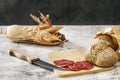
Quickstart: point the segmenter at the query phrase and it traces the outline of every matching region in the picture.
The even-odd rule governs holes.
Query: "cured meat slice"
[[[72,71],[79,71],[80,69],[76,66],[74,64],[67,67]]]
[[[62,67],[63,69],[67,71],[71,71],[71,70],[67,65],[66,67]]]
[[[80,61],[76,62],[72,65],[68,66],[72,72],[73,71],[84,70],[88,70],[92,68],[93,66],[93,65],[85,61]]]
[[[94,67],[93,66],[93,65],[89,63],[86,61],[79,61],[75,62],[70,60],[64,59],[60,60],[58,60],[54,61],[54,64],[61,67],[66,70],[69,71],[75,71],[84,70],[88,70]]]
[[[73,64],[73,66],[75,66],[80,70],[87,68],[85,67],[87,66],[83,63],[81,62],[83,61],[79,61]]]
[[[54,61],[54,64],[59,66],[62,67],[68,66],[74,64],[74,61],[69,60],[65,59],[61,59],[63,60],[58,60]]]
[[[87,66],[86,67],[85,69],[88,70],[93,68],[93,65],[87,62],[88,61],[83,61],[81,62],[85,62],[83,63]]]

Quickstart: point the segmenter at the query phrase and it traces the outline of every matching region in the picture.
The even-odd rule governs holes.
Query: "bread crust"
[[[87,52],[86,57],[85,59],[91,63],[92,63],[98,66],[103,67],[109,67],[114,65],[118,60],[120,56],[120,54],[119,56],[117,52],[116,52],[119,48],[119,46],[118,41],[116,37],[110,34],[114,34],[111,32],[106,32],[102,31],[102,32],[97,33],[94,39],[94,41],[90,48]]]

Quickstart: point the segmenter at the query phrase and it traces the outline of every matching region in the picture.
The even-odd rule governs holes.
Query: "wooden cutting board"
[[[48,57],[51,63],[54,64],[53,61],[62,59],[66,59],[76,61],[86,60],[84,59],[85,57],[85,53],[84,55],[85,51],[86,50],[73,50],[71,51],[67,51],[55,52],[48,54]],[[101,68],[96,66],[95,65],[92,69],[88,70],[73,71],[66,71],[54,70],[54,71],[59,77],[63,77],[74,76],[85,74],[93,73],[105,71],[113,69],[113,67],[105,68]]]

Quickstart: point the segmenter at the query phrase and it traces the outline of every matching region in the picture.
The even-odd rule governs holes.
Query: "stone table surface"
[[[111,27],[111,25],[62,25],[63,27],[64,28],[60,30],[66,37],[69,41],[66,43],[65,43],[63,47],[57,46],[45,46],[33,44],[21,43],[14,43],[7,39],[5,35],[0,35],[0,80],[120,80],[120,62],[119,62],[116,64],[114,69],[109,71],[102,72],[90,74],[77,76],[64,78],[60,78],[52,71],[50,71],[40,67],[37,67],[26,62],[13,57],[9,56],[8,51],[8,49],[12,48],[16,48],[19,49],[24,50],[28,53],[32,54],[32,55],[40,57],[40,59],[44,60],[45,61],[49,62],[48,58],[48,54],[51,52],[61,51],[68,50],[77,50],[85,48],[85,49],[89,48],[91,44],[96,33],[96,32],[105,27]],[[0,28],[6,28],[9,26],[0,26]]]

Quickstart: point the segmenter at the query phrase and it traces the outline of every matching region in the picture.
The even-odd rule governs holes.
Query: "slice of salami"
[[[86,65],[80,61],[77,62],[72,65],[76,66],[79,70],[81,70],[86,68]]]
[[[71,71],[71,70],[67,65],[66,67],[62,67],[63,69],[67,71]]]
[[[67,67],[72,71],[79,71],[80,69],[76,66],[74,64]]]
[[[94,66],[86,61],[82,61],[86,66],[86,68],[84,69],[88,70],[94,68],[92,67]]]
[[[75,62],[70,60],[64,59],[60,60],[58,60],[54,61],[54,64],[61,67],[66,70],[69,71],[75,71],[84,70],[88,70],[94,67],[93,66],[93,65],[89,63],[86,61],[79,61]]]
[[[61,59],[63,60],[58,60],[54,61],[54,64],[59,66],[62,67],[68,66],[74,64],[74,61],[69,60],[65,59]]]

